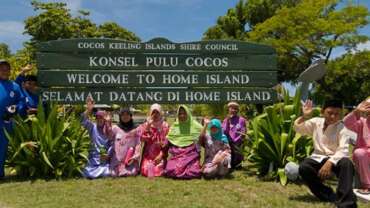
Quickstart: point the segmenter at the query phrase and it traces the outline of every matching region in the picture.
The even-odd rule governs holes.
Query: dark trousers
[[[357,207],[355,194],[353,192],[352,185],[354,173],[354,167],[351,161],[347,158],[342,158],[337,164],[333,166],[332,171],[337,175],[335,176],[339,179],[337,189],[336,195],[331,188],[323,184],[323,181],[319,178],[318,174],[320,169],[325,163],[328,159],[324,159],[321,163],[307,157],[299,166],[299,173],[303,180],[308,186],[312,193],[322,201],[334,202],[337,207]]]
[[[2,126],[0,126],[1,130],[0,128],[0,179],[4,177],[4,168],[6,157],[6,155],[8,147],[8,139],[6,137]]]
[[[5,175],[4,167],[7,154],[8,146],[8,140],[5,134],[5,129],[8,133],[12,133],[13,129],[13,123],[11,122],[4,122],[3,120],[1,121],[0,122],[0,179],[4,177]]]
[[[241,168],[241,164],[244,159],[242,147],[243,147],[243,141],[241,140],[234,142],[230,139],[229,138],[229,143],[231,150],[231,167],[232,169],[236,169]]]

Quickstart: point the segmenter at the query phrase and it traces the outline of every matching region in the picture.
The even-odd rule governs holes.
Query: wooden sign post
[[[173,43],[163,38],[157,38],[145,43],[132,42],[114,39],[78,39],[58,40],[41,43],[38,47],[37,57],[39,82],[42,87],[42,100],[72,104],[83,103],[87,96],[92,96],[96,103],[107,104],[164,103],[219,103],[233,100],[244,103],[272,103],[276,98],[276,92],[270,88],[277,84],[277,72],[276,53],[274,49],[268,46],[237,41],[204,41],[184,43]]]

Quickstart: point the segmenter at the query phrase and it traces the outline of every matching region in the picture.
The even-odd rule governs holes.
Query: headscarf
[[[147,122],[148,122],[152,121],[152,124],[152,126],[156,128],[160,128],[162,127],[163,119],[163,113],[161,109],[161,106],[158,104],[153,104],[150,108],[150,110],[147,118]],[[153,121],[152,120],[151,115],[152,115],[154,111],[158,111],[160,115],[160,119],[157,121]]]
[[[99,118],[104,119],[105,115],[106,117],[106,112],[101,110],[98,110],[95,115],[95,118],[98,119]]]
[[[221,121],[217,119],[212,119],[208,125],[208,127],[210,134],[213,139],[218,140],[226,144],[230,143],[228,141],[228,140],[227,136],[223,133]],[[217,132],[215,133],[213,133],[210,131],[211,127],[215,127],[217,128]]]
[[[135,125],[132,117],[133,115],[131,111],[127,108],[124,108],[120,110],[119,117],[119,122],[118,127],[122,129],[123,131],[127,132],[131,131],[131,130],[136,128],[136,125]],[[123,122],[121,119],[121,115],[124,113],[128,113],[130,116],[130,120],[127,122]]]
[[[181,105],[178,109],[177,114],[178,115],[181,108],[183,108],[185,111],[187,115],[187,120],[183,122],[181,122],[177,119],[170,129],[170,131],[168,135],[168,140],[174,145],[180,147],[185,147],[191,145],[194,141],[195,139],[199,137],[202,127],[197,121],[193,119],[190,110],[185,105]]]
[[[233,107],[231,106],[239,108],[239,104],[236,102],[232,101],[228,103],[227,106],[228,107]]]
[[[102,132],[103,134],[108,135],[109,135],[110,130],[109,132],[109,130],[111,127],[111,121],[104,120],[104,124],[101,126],[97,126],[98,130]],[[107,114],[105,111],[99,110],[98,110],[95,115],[95,118],[98,119],[105,119],[105,118]]]

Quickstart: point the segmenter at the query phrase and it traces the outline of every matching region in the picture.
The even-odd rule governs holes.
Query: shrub
[[[30,115],[26,120],[19,117],[15,118],[14,132],[6,133],[9,140],[8,165],[19,175],[25,177],[59,178],[64,177],[70,177],[79,175],[84,164],[86,164],[89,145],[89,140],[87,132],[83,128],[80,123],[80,119],[72,113],[68,115],[59,114],[57,105],[49,105],[48,113],[46,113],[42,105],[39,105],[37,115]]]
[[[295,133],[293,127],[295,119],[299,116],[301,107],[300,94],[298,89],[295,96],[291,98],[285,89],[283,92],[283,101],[279,103],[265,107],[262,114],[257,116],[250,122],[248,135],[251,140],[251,146],[247,158],[258,171],[257,174],[260,176],[264,176],[268,175],[279,180],[284,185],[288,182],[284,170],[285,165],[290,161],[298,163],[308,156],[313,151],[312,139]],[[318,115],[320,110],[316,107],[314,111],[314,116]]]

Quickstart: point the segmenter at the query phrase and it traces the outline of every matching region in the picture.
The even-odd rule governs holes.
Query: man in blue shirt
[[[8,145],[8,141],[5,134],[5,130],[10,131],[12,130],[11,116],[16,112],[17,106],[23,97],[20,87],[14,82],[9,80],[11,67],[9,63],[4,60],[0,60],[0,178],[4,178],[4,166]]]
[[[39,101],[39,97],[37,93],[38,88],[37,77],[34,75],[24,75],[33,68],[32,67],[31,65],[26,65],[28,66],[25,66],[17,77],[15,81],[20,87],[24,99],[19,105],[19,111],[18,113],[23,117],[24,117],[29,114],[35,114],[37,111],[37,109]]]

